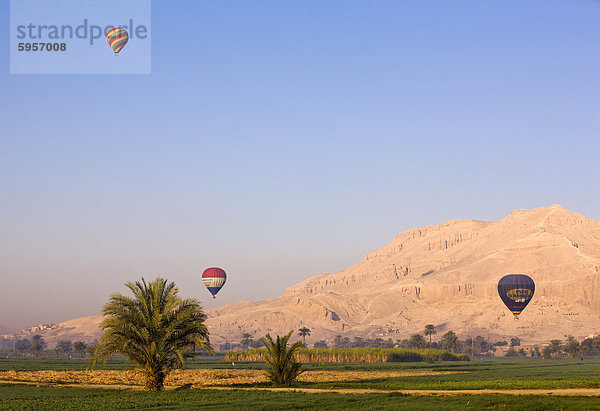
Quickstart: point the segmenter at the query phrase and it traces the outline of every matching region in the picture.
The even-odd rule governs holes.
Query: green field
[[[324,383],[306,383],[301,385],[313,388],[362,388],[366,385],[371,388],[386,389],[438,389],[443,390],[466,389],[543,389],[566,388],[600,388],[600,360],[587,360],[583,362],[574,360],[525,360],[503,361],[475,361],[467,363],[415,364],[400,366],[391,369],[416,369],[438,371],[462,371],[454,374],[431,376],[417,376],[381,379],[368,381],[357,381],[337,382],[332,384]],[[381,368],[367,367],[371,369],[388,369],[389,363],[377,364]],[[360,369],[347,365],[343,369]],[[325,369],[336,369],[328,365]]]
[[[560,409],[581,410],[600,409],[600,398],[576,397],[485,395],[446,397],[417,396],[398,394],[311,394],[292,392],[196,390],[159,392],[137,392],[99,389],[4,386],[0,385],[0,409],[13,410],[50,409],[73,410],[112,409],[186,409],[198,408],[219,409],[351,409],[405,409],[412,410],[435,409],[509,409],[520,410],[543,409]]]
[[[230,409],[236,407],[260,409],[285,409],[296,408],[311,409],[358,408],[381,409],[453,409],[469,407],[477,409],[491,408],[514,409],[600,409],[600,397],[579,397],[500,395],[417,396],[396,393],[360,394],[312,393],[198,389],[157,393],[95,389],[0,385],[0,409],[114,409],[191,408]],[[398,389],[436,389],[445,390],[468,389],[600,388],[600,360],[545,360],[529,359],[509,360],[498,359],[481,361],[436,363],[321,363],[305,364],[306,370],[339,371],[395,371],[412,370],[435,371],[461,371],[455,374],[411,376],[354,381],[298,383],[298,388],[367,388],[391,390]],[[0,371],[13,370],[84,370],[88,363],[81,359],[0,358]],[[234,368],[221,357],[204,357],[188,363],[188,368]],[[117,357],[100,369],[130,369],[132,365]],[[236,363],[235,368],[262,369],[263,363]],[[240,385],[240,388],[265,387],[269,384]]]

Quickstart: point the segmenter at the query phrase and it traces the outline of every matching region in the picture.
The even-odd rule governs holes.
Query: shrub
[[[299,362],[295,359],[295,351],[301,347],[302,343],[299,341],[288,347],[288,343],[289,339],[293,333],[291,330],[287,335],[282,337],[278,336],[274,341],[269,333],[261,342],[266,346],[265,355],[265,361],[269,364],[270,368],[266,372],[268,377],[274,384],[284,386],[290,386],[303,371]]]

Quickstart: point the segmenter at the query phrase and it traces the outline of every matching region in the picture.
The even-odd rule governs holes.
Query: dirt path
[[[305,388],[270,388],[266,387],[248,388],[215,386],[213,387],[203,387],[200,389],[231,390],[258,390],[280,392],[286,391],[310,393],[364,394],[400,393],[405,394],[427,396],[449,396],[472,395],[522,395],[563,396],[600,396],[600,388],[580,388],[558,389],[531,389],[509,390],[491,389],[469,390],[390,390],[368,389],[327,389]],[[37,382],[6,380],[0,380],[0,384],[24,385],[33,386],[86,388],[110,389],[139,391],[143,390],[143,386],[116,384],[112,385],[102,384],[66,384],[42,382]],[[178,386],[165,386],[166,390],[174,390]]]

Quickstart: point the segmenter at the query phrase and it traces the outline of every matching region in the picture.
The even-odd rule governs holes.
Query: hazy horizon
[[[161,275],[177,283],[183,296],[199,298],[207,309],[238,300],[255,301],[281,295],[285,288],[316,274],[338,271],[360,261],[365,254],[383,246],[404,230],[457,219],[499,220],[515,209],[558,205],[600,221],[600,161],[600,96],[599,3],[583,1],[538,3],[513,1],[401,2],[205,2],[152,2],[152,75],[9,75],[6,66],[1,75],[0,192],[0,324],[13,329],[98,314],[112,292],[126,292],[124,282]],[[208,266],[222,266],[228,273],[227,283],[214,301],[199,279]],[[0,5],[0,17],[8,21],[9,5]],[[0,49],[6,63],[10,52],[6,41]],[[7,37],[10,29],[3,24],[0,30]]]

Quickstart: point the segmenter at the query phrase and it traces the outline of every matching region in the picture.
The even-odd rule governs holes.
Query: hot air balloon
[[[217,298],[214,296],[218,293],[225,283],[227,277],[225,272],[223,269],[216,267],[212,267],[205,270],[202,275],[202,282],[213,296],[213,298]]]
[[[500,297],[504,303],[513,314],[516,321],[519,315],[529,303],[533,296],[535,291],[535,283],[529,276],[522,274],[510,274],[501,278],[498,283],[498,290]]]
[[[109,45],[115,53],[115,56],[118,56],[120,51],[124,48],[128,41],[129,37],[128,32],[121,28],[114,28],[109,31],[106,35],[106,39]]]

